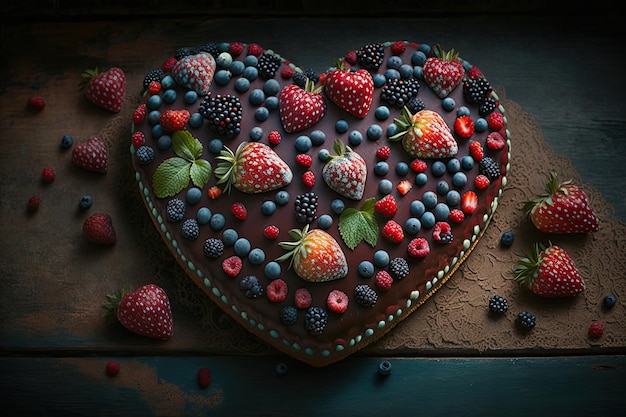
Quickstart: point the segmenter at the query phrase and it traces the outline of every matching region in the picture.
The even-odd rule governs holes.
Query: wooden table
[[[467,52],[489,78],[506,87],[506,95],[538,120],[548,146],[570,159],[586,184],[596,187],[614,208],[616,218],[626,221],[623,157],[626,153],[624,99],[624,26],[608,14],[586,20],[580,16],[557,18],[505,15],[383,19],[280,16],[178,18],[50,19],[4,19],[1,28],[0,129],[0,183],[2,215],[0,219],[0,407],[5,415],[336,415],[377,415],[396,412],[414,415],[621,415],[626,411],[623,384],[626,379],[626,346],[605,350],[590,347],[571,354],[524,354],[488,356],[473,353],[450,355],[412,353],[389,357],[375,349],[320,370],[289,360],[289,374],[278,377],[273,365],[286,359],[239,329],[238,339],[250,338],[250,352],[231,352],[226,345],[206,351],[207,339],[193,306],[188,306],[170,283],[176,320],[176,338],[165,344],[130,335],[118,326],[107,325],[100,317],[105,294],[128,283],[136,286],[160,270],[177,267],[171,258],[155,266],[151,253],[155,244],[131,237],[121,239],[114,251],[91,251],[81,244],[79,227],[85,214],[76,207],[82,194],[92,194],[96,209],[118,213],[123,231],[150,223],[125,211],[130,205],[99,192],[122,180],[127,168],[119,163],[105,176],[83,176],[58,146],[64,133],[79,141],[110,127],[111,118],[87,103],[75,88],[83,68],[119,66],[126,70],[130,95],[139,93],[142,76],[165,57],[161,45],[188,45],[215,39],[253,41],[272,47],[286,57],[297,57],[300,66],[323,70],[319,57],[337,56],[367,41],[400,39],[438,41]],[[26,100],[32,95],[44,95],[48,105],[40,115],[26,109]],[[196,372],[199,367],[211,368],[214,383],[207,389],[198,388]],[[31,193],[43,196],[42,206],[35,216],[26,214],[25,205]],[[42,166],[55,166],[58,179],[49,186],[39,181]],[[103,367],[110,358],[121,362],[120,376],[106,377]],[[375,366],[382,359],[392,360],[392,376],[379,378]],[[114,262],[123,273],[114,275],[99,267]]]

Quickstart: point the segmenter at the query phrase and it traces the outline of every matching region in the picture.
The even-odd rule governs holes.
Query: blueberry
[[[88,195],[85,195],[80,199],[79,203],[81,208],[86,209],[90,208],[92,206],[93,202],[93,201],[92,197]]]
[[[250,87],[250,82],[251,81],[246,78],[241,77],[236,80],[234,85],[237,92],[242,93],[247,92]]]
[[[255,81],[258,77],[258,70],[256,67],[252,66],[247,66],[244,70],[242,74],[242,76],[246,79],[250,81]]]
[[[263,88],[264,93],[269,96],[276,96],[280,91],[280,85],[278,81],[274,79],[269,79],[264,83]]]
[[[483,118],[478,118],[474,123],[475,132],[481,133],[482,132],[486,131],[488,127],[488,125],[487,121]]]
[[[415,183],[418,185],[422,186],[426,184],[428,179],[428,175],[422,172],[423,173],[418,173],[415,178]]]
[[[315,130],[311,132],[310,133],[310,137],[311,141],[314,146],[320,146],[325,143],[326,137],[326,136],[324,132],[320,130]]]
[[[255,111],[254,116],[256,120],[262,122],[268,119],[269,117],[269,111],[267,107],[258,107]]]
[[[208,150],[213,154],[219,154],[220,152],[223,148],[223,144],[222,140],[218,138],[213,138],[215,139],[210,140],[208,144]]]
[[[425,207],[429,209],[431,209],[435,207],[438,201],[437,195],[435,192],[431,191],[425,191],[422,197],[422,201]]]
[[[191,114],[188,123],[191,128],[197,128],[201,127],[204,121],[204,120],[203,116],[199,113],[195,113]]]
[[[230,246],[234,245],[237,240],[239,239],[238,232],[234,229],[227,229],[222,232],[222,240],[226,246]]]
[[[249,135],[250,139],[255,142],[260,140],[263,136],[263,131],[261,127],[257,126],[255,126],[250,130]]]
[[[276,204],[281,205],[281,206],[285,205],[289,202],[290,196],[288,192],[283,190],[276,192],[275,198]]]
[[[318,152],[318,159],[322,162],[326,162],[330,160],[330,152],[326,149],[320,149]]]
[[[420,217],[426,210],[426,208],[423,202],[419,200],[413,200],[410,205],[410,212],[412,216],[416,217]]]
[[[161,81],[161,86],[163,89],[172,88],[176,85],[176,83],[174,79],[171,75],[166,75]]]
[[[251,264],[256,266],[257,265],[261,265],[265,260],[265,253],[262,249],[258,248],[253,248],[248,254],[248,259]]]
[[[603,300],[603,306],[608,309],[612,308],[616,303],[617,301],[616,296],[612,294],[609,294],[605,296]]]
[[[400,73],[397,69],[387,69],[386,71],[385,69],[384,75],[387,80],[399,79],[401,78]]]
[[[200,200],[202,196],[202,191],[200,188],[196,187],[192,187],[187,190],[186,195],[186,201],[190,204],[197,204]]]
[[[425,43],[423,43],[418,46],[418,51],[420,51],[427,55],[429,55],[432,49],[431,46]]]
[[[278,109],[279,107],[279,99],[274,96],[270,96],[272,97],[267,97],[265,101],[265,106],[268,110],[272,111]]]
[[[357,270],[358,275],[363,278],[369,278],[373,276],[374,274],[374,266],[372,262],[365,260],[359,263]]]
[[[421,66],[415,66],[413,69],[413,74],[414,78],[418,79],[423,79],[423,67]]]
[[[227,52],[223,52],[219,54],[215,60],[216,60],[216,65],[221,68],[227,68],[232,64],[233,60],[232,55]]]
[[[392,370],[392,366],[391,362],[387,360],[382,360],[384,361],[379,362],[377,368],[378,374],[382,376],[388,376],[391,374]]]
[[[404,226],[404,230],[407,234],[415,236],[421,229],[421,223],[419,219],[415,217],[409,217],[405,222]]]
[[[373,141],[377,140],[381,138],[383,133],[382,127],[376,124],[372,124],[372,125],[368,127],[366,134],[368,138],[369,139]]]
[[[458,158],[452,158],[447,162],[446,166],[448,171],[453,174],[461,170],[461,164]]]
[[[317,221],[318,223],[318,227],[323,230],[327,230],[331,227],[333,222],[333,218],[329,215],[328,214],[324,214],[319,217]]]
[[[232,74],[231,72],[223,69],[221,69],[216,72],[214,76],[214,80],[217,85],[224,86],[226,85],[230,82]]]
[[[385,74],[377,73],[372,76],[374,83],[375,88],[380,88],[386,84],[387,80],[384,75]]]
[[[454,187],[459,188],[463,188],[467,183],[467,177],[465,173],[463,172],[457,172],[453,175],[452,179],[452,183]]]
[[[71,147],[73,144],[73,139],[71,135],[64,135],[61,140],[61,147],[66,149]]]
[[[382,176],[386,175],[389,171],[389,164],[385,161],[379,161],[375,164],[374,169],[375,175]]]
[[[449,112],[455,109],[456,103],[454,99],[450,97],[447,97],[442,100],[442,107],[445,111]]]
[[[260,105],[264,102],[265,98],[265,94],[262,89],[257,88],[252,90],[251,90],[248,97],[250,104],[256,106]]]
[[[412,65],[407,64],[403,64],[398,70],[401,78],[403,79],[407,79],[413,76],[413,72],[414,70]]]
[[[387,106],[381,105],[375,111],[375,116],[377,120],[383,121],[389,118],[390,114],[390,110]]]
[[[346,120],[340,119],[341,120],[337,120],[335,124],[335,129],[337,133],[346,133],[349,127],[348,123]]]
[[[431,212],[427,211],[421,216],[420,221],[422,226],[427,229],[434,227],[436,220],[434,214]]]
[[[170,104],[176,101],[177,95],[175,90],[173,89],[168,89],[163,92],[163,101],[166,103]]]
[[[157,110],[153,110],[148,113],[147,118],[148,123],[153,126],[159,123],[160,115],[161,113]]]
[[[300,136],[295,139],[295,146],[296,150],[300,153],[304,153],[308,152],[311,148],[312,146],[312,142],[309,136],[303,135]]]
[[[200,225],[208,224],[212,215],[211,211],[209,208],[205,207],[200,207],[202,208],[199,208],[196,214],[196,219]]]
[[[171,136],[167,135],[163,135],[159,137],[157,141],[157,145],[158,149],[162,150],[166,150],[171,148],[172,144],[172,140]]]
[[[277,376],[283,376],[287,374],[288,372],[288,365],[283,362],[277,362],[274,369]]]
[[[251,245],[248,239],[244,238],[238,238],[234,243],[233,247],[234,249],[235,254],[241,257],[246,257],[249,253],[251,249]]]
[[[470,116],[471,113],[469,108],[466,106],[460,106],[457,110],[456,115],[457,117],[466,116]]]
[[[436,186],[436,190],[438,194],[443,195],[447,194],[449,190],[449,185],[446,180],[442,180],[438,182]]]
[[[241,74],[245,68],[245,64],[241,61],[234,61],[230,66],[230,70],[233,75],[237,76]]]
[[[505,232],[501,235],[500,244],[505,247],[510,247],[514,243],[515,237],[515,236],[512,232],[509,231]]]
[[[349,133],[348,138],[349,144],[354,147],[357,146],[362,143],[363,139],[362,133],[357,130],[353,130]]]
[[[413,53],[411,57],[411,63],[415,66],[422,66],[425,62],[427,58],[424,51],[418,50]]]
[[[273,280],[279,278],[281,273],[281,267],[279,263],[275,261],[270,261],[265,265],[264,269],[264,273],[267,278],[271,280]]]
[[[435,206],[434,211],[435,221],[446,221],[448,218],[450,213],[450,209],[447,204],[443,203],[439,203]]]
[[[258,65],[258,59],[256,56],[252,55],[247,55],[244,59],[244,63],[246,66],[250,66],[255,67]]]
[[[160,124],[156,124],[158,125],[153,126],[151,133],[153,137],[157,139],[163,135],[164,133],[162,126]]]
[[[386,195],[391,193],[393,189],[393,184],[390,180],[386,179],[382,179],[379,183],[378,186],[378,190],[381,194]]]
[[[458,191],[454,190],[450,190],[446,195],[446,202],[449,207],[457,207],[460,205],[461,199],[461,195]]]
[[[157,109],[162,105],[162,101],[161,97],[157,94],[150,96],[147,101],[146,105],[148,109],[153,110]]]
[[[263,202],[261,206],[261,213],[267,216],[274,214],[276,211],[276,205],[275,201],[267,200]]]
[[[388,125],[386,132],[387,137],[391,137],[395,135],[399,132],[399,127],[394,123],[392,123]]]
[[[387,67],[393,69],[399,69],[403,62],[401,58],[401,57],[394,55],[387,60]]]
[[[389,264],[390,258],[390,257],[387,251],[383,250],[377,250],[374,254],[373,258],[373,262],[375,266],[381,268],[385,267]]]
[[[474,164],[474,160],[472,156],[468,155],[464,156],[463,156],[461,160],[461,165],[464,170],[470,170],[473,168]]]
[[[408,174],[410,170],[409,166],[406,162],[402,161],[401,161],[396,164],[395,170],[396,174],[400,176],[404,176]]]
[[[340,199],[334,199],[331,203],[331,211],[336,214],[339,215],[344,211],[345,207],[345,203]]]
[[[435,177],[440,177],[446,173],[447,168],[445,163],[441,161],[434,161],[431,167],[431,171]]]
[[[217,231],[221,230],[224,228],[225,224],[225,218],[223,214],[219,213],[216,213],[211,216],[210,222],[210,226],[212,230]]]

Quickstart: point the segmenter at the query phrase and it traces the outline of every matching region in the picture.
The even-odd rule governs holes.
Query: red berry
[[[302,180],[305,186],[309,188],[312,188],[315,184],[315,174],[311,170],[304,172],[302,175]]]
[[[146,113],[146,104],[144,103],[145,104],[140,104],[135,110],[133,114],[133,123],[137,125],[141,124],[144,121]]]
[[[118,362],[110,360],[106,364],[105,368],[106,374],[110,376],[114,376],[118,375],[120,370],[120,366]]]
[[[461,202],[461,210],[467,215],[474,214],[477,208],[478,204],[478,198],[477,194],[473,191],[467,191],[462,195]]]
[[[208,387],[211,383],[212,377],[211,373],[209,369],[205,367],[202,367],[198,369],[197,373],[197,377],[198,385],[203,389]]]
[[[428,241],[424,238],[414,238],[409,242],[408,247],[408,252],[411,257],[421,258],[425,257],[430,253],[430,249]]]
[[[487,122],[490,129],[495,131],[499,131],[504,128],[505,124],[504,123],[504,116],[499,112],[491,112],[487,118]]]
[[[275,130],[271,131],[268,135],[268,141],[271,146],[275,146],[279,144],[280,143],[282,138],[280,132]]]
[[[490,185],[490,181],[489,178],[484,175],[480,174],[475,178],[474,183],[476,189],[481,190],[485,189]]]
[[[506,142],[503,136],[498,132],[491,132],[488,136],[486,140],[486,144],[489,149],[495,150],[499,150],[503,149],[506,143]]]
[[[253,55],[258,57],[259,56],[264,52],[263,48],[258,44],[254,43],[248,45],[248,54]]]
[[[281,75],[281,78],[285,79],[289,79],[294,75],[295,71],[294,69],[288,66],[287,66],[283,68],[280,75]]]
[[[311,167],[312,163],[312,158],[311,156],[307,154],[302,153],[297,155],[296,156],[296,162],[300,165],[306,168],[307,168]]]
[[[132,134],[131,139],[132,145],[133,145],[135,149],[137,149],[141,146],[145,144],[145,136],[143,132],[141,131],[136,131]]]
[[[403,240],[404,236],[403,230],[401,225],[393,220],[389,220],[383,227],[382,234],[385,238],[394,243],[399,243]]]
[[[603,334],[604,329],[603,326],[602,322],[597,321],[593,321],[589,327],[588,332],[589,336],[593,338],[600,338]]]
[[[353,65],[357,63],[357,56],[356,51],[352,50],[347,52],[344,57],[345,61],[349,63],[351,65]]]
[[[379,270],[381,271],[378,271],[375,277],[375,284],[379,289],[383,291],[387,291],[391,286],[393,282],[393,278],[392,277],[388,272],[384,270]]]
[[[243,52],[244,48],[244,46],[242,42],[232,42],[229,46],[229,51],[232,56],[235,57],[239,55]]]
[[[452,209],[450,212],[448,219],[449,218],[452,222],[457,223],[462,223],[464,220],[465,215],[463,211],[460,209]]]
[[[484,155],[484,151],[481,144],[480,143],[476,141],[472,141],[469,146],[470,155],[472,156],[475,161],[479,161],[483,159]]]
[[[385,145],[386,146],[381,146],[381,147],[377,149],[376,156],[381,159],[384,160],[388,159],[391,153],[391,149],[390,147]]]
[[[55,179],[56,175],[53,169],[49,167],[45,167],[42,172],[42,180],[47,183],[52,183]]]
[[[432,235],[434,240],[439,243],[448,243],[452,240],[452,236],[451,227],[449,223],[445,222],[437,222],[433,229]]]
[[[329,294],[327,298],[327,306],[330,311],[341,314],[346,311],[348,306],[349,300],[348,296],[343,291],[337,290],[332,290]]]
[[[231,212],[237,220],[244,221],[247,217],[247,210],[245,206],[242,202],[235,202],[231,204],[230,209]]]
[[[210,199],[216,199],[220,197],[222,193],[222,189],[217,186],[212,186],[207,190],[207,194]]]
[[[148,92],[151,96],[152,95],[158,94],[161,89],[161,83],[153,80],[153,81],[150,82],[148,88]]]
[[[267,285],[266,290],[266,294],[269,300],[276,303],[282,302],[286,299],[288,292],[288,287],[286,282],[279,278],[273,280]]]
[[[242,268],[242,260],[238,255],[233,255],[223,260],[222,265],[223,270],[228,276],[232,277],[236,277],[240,272]]]
[[[265,228],[263,232],[264,236],[268,239],[273,240],[277,239],[279,235],[279,228],[274,225],[270,225]]]
[[[39,96],[33,96],[28,99],[28,105],[32,108],[38,110],[42,110],[45,106],[45,102],[43,98]]]
[[[473,120],[470,116],[465,115],[456,118],[454,124],[454,132],[462,138],[466,139],[472,136],[474,132],[475,128]]]
[[[483,73],[475,66],[473,66],[468,70],[467,74],[470,79],[475,79],[482,78],[484,77]]]
[[[163,64],[161,69],[166,73],[172,72],[171,71],[176,64],[177,62],[176,58],[172,57],[166,59]]]
[[[381,199],[375,202],[374,207],[375,211],[387,217],[393,217],[397,212],[397,205],[394,195],[389,194]]]
[[[425,172],[428,167],[427,163],[424,160],[420,159],[415,159],[411,162],[410,167],[410,169],[414,172],[419,172],[417,173]]]
[[[412,186],[413,186],[411,182],[407,180],[403,180],[397,185],[397,189],[400,193],[403,196],[407,194],[412,188]]]
[[[312,300],[312,296],[308,289],[303,287],[299,288],[295,291],[294,298],[294,306],[298,309],[304,309],[308,308],[311,304]]]
[[[399,55],[401,54],[405,51],[406,47],[406,46],[405,42],[401,41],[397,41],[392,44],[390,48],[392,53],[395,55]]]
[[[32,212],[36,211],[39,207],[41,202],[41,198],[36,195],[34,195],[29,198],[27,205],[28,210]]]

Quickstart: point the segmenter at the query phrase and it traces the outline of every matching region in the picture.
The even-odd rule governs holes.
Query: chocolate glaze
[[[151,178],[158,165],[165,159],[175,155],[172,150],[159,151],[147,121],[133,128],[141,130],[146,134],[146,143],[155,149],[155,161],[146,166],[138,164],[136,158],[132,158],[138,181],[151,216],[169,248],[192,279],[219,305],[246,328],[283,352],[315,366],[323,366],[343,358],[381,337],[420,305],[449,278],[478,241],[495,210],[505,176],[501,175],[484,190],[476,190],[479,197],[479,209],[460,224],[451,223],[454,240],[447,244],[436,243],[432,237],[432,229],[423,229],[414,237],[424,237],[430,242],[431,252],[425,259],[410,258],[407,253],[407,245],[412,236],[406,235],[402,244],[389,243],[380,234],[375,249],[363,242],[351,251],[345,244],[338,231],[338,216],[330,211],[331,200],[341,197],[326,186],[321,176],[323,163],[317,156],[319,149],[326,148],[332,153],[333,142],[337,138],[348,144],[349,132],[357,128],[363,136],[363,143],[352,148],[369,164],[366,190],[362,200],[354,201],[343,198],[346,207],[359,207],[367,198],[384,196],[377,191],[380,178],[374,172],[377,148],[388,144],[392,150],[389,160],[390,170],[384,178],[391,180],[395,186],[402,180],[410,180],[414,187],[404,197],[394,188],[393,192],[398,202],[398,211],[393,219],[402,225],[409,216],[410,201],[421,198],[425,191],[436,189],[437,182],[444,180],[460,193],[474,189],[473,181],[478,173],[478,164],[466,172],[468,179],[466,187],[454,188],[449,171],[439,178],[429,173],[433,160],[428,160],[428,183],[421,187],[414,183],[415,172],[401,177],[395,173],[395,166],[399,161],[411,162],[412,158],[403,150],[400,142],[387,142],[386,129],[400,113],[400,109],[389,107],[392,116],[382,121],[376,119],[374,113],[380,102],[381,88],[375,88],[373,101],[368,115],[363,119],[358,119],[340,108],[326,97],[327,113],[319,123],[304,131],[288,134],[282,127],[277,110],[270,111],[270,117],[262,123],[254,119],[254,107],[249,101],[249,92],[256,88],[263,88],[264,78],[257,78],[246,93],[235,92],[234,78],[225,86],[211,85],[212,94],[236,94],[242,102],[243,116],[241,133],[231,140],[208,128],[206,121],[201,128],[187,128],[204,145],[203,158],[209,160],[215,170],[217,162],[207,149],[210,139],[220,138],[233,152],[241,141],[250,141],[249,132],[255,125],[264,129],[261,142],[268,143],[267,136],[270,131],[278,129],[282,136],[281,144],[273,148],[291,167],[295,178],[285,190],[290,193],[290,202],[284,206],[278,205],[275,214],[268,216],[261,213],[261,206],[264,201],[274,199],[276,192],[257,194],[244,194],[236,190],[215,200],[208,199],[206,190],[217,182],[214,175],[204,187],[202,201],[186,208],[185,218],[193,218],[200,207],[206,206],[214,213],[222,213],[226,218],[226,228],[233,228],[250,241],[252,248],[262,248],[266,256],[263,265],[254,266],[244,258],[244,268],[238,277],[230,278],[221,269],[221,261],[235,252],[227,246],[222,257],[211,261],[203,255],[203,242],[210,237],[220,237],[222,232],[212,231],[208,225],[201,226],[199,239],[187,241],[180,232],[180,224],[165,221],[165,206],[170,198],[156,198],[152,191]],[[348,276],[344,279],[322,283],[308,283],[298,277],[283,262],[281,277],[289,285],[289,295],[283,303],[273,303],[264,295],[254,299],[246,299],[238,287],[240,279],[247,275],[256,275],[264,287],[270,280],[263,273],[264,264],[286,253],[277,244],[281,241],[292,240],[287,233],[292,228],[302,229],[304,224],[295,222],[293,202],[296,195],[312,190],[320,197],[317,215],[332,214],[334,223],[327,231],[334,236],[344,250],[349,262]],[[340,289],[351,298],[345,314],[329,313],[328,324],[320,336],[311,336],[303,327],[304,310],[299,311],[296,325],[286,326],[279,321],[279,310],[286,305],[292,305],[295,289],[305,286],[312,294],[312,305],[326,308],[326,298],[331,290]],[[410,276],[396,282],[385,293],[376,288],[373,278],[362,278],[357,275],[357,265],[364,260],[373,261],[374,251],[385,249],[392,258],[404,256],[410,263]],[[313,147],[308,153],[313,157],[312,171],[316,174],[316,184],[312,189],[306,188],[299,177],[305,170],[295,162],[296,151],[294,143],[298,136],[308,135],[315,130],[322,130],[326,135],[325,144]],[[473,119],[478,119],[478,107],[464,101],[461,84],[449,96],[457,102],[454,110],[447,112],[442,107],[442,102],[421,79],[418,98],[426,103],[426,108],[437,111],[452,130],[458,107],[465,105],[470,108]],[[501,172],[507,173],[510,140],[501,151],[491,151],[484,145],[488,130],[466,139],[456,138],[459,146],[458,159],[469,153],[469,141],[476,140],[482,143],[486,154],[501,164]],[[354,286],[367,282],[378,294],[378,303],[372,308],[360,307],[353,297]],[[178,97],[174,103],[162,106],[159,110],[187,108],[192,114],[197,111],[201,98],[193,105],[185,105],[182,98],[186,89],[176,86]],[[228,210],[233,201],[244,201],[249,215],[245,221],[237,221]],[[271,223],[280,229],[279,239],[272,241],[263,236],[263,228]],[[378,124],[383,129],[383,136],[375,142],[367,138],[367,127]],[[403,63],[410,63],[412,54],[420,45],[411,43],[401,55]],[[341,135],[335,132],[335,122],[341,118],[349,123],[349,130]],[[281,71],[292,64],[284,60],[274,78],[283,86],[293,81],[280,78]],[[384,62],[378,71],[384,73],[391,50],[386,43]],[[377,214],[380,231],[386,219]],[[176,196],[185,201],[186,188]],[[234,59],[243,61],[248,49]],[[445,195],[439,195],[438,202],[445,202]],[[309,227],[318,227],[316,219]]]

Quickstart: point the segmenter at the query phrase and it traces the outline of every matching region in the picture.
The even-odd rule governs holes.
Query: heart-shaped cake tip
[[[106,173],[108,169],[108,163],[107,148],[106,144],[101,136],[93,136],[86,141],[86,142],[76,145],[72,151],[72,161],[78,166],[86,170],[101,173]]]
[[[126,79],[125,74],[122,69],[115,67],[100,73],[98,68],[84,71],[81,75],[82,79],[79,87],[84,90],[84,94],[88,100],[100,107],[115,113],[119,112],[123,105],[126,94]]]
[[[216,68],[216,61],[210,53],[201,52],[197,54],[187,56],[179,60],[174,66],[171,71],[171,75],[178,84],[194,91],[203,96],[208,94],[212,83]]]
[[[126,286],[115,293],[107,295],[107,303],[102,307],[106,310],[105,318],[110,319],[114,317],[127,329],[134,333],[154,339],[167,340],[173,336],[173,317],[169,299],[166,292],[160,287],[154,284],[147,284],[131,292],[131,286]]]
[[[117,241],[116,233],[113,224],[112,219],[108,213],[96,213],[86,219],[83,224],[83,233],[87,240],[98,245],[114,245]]]

